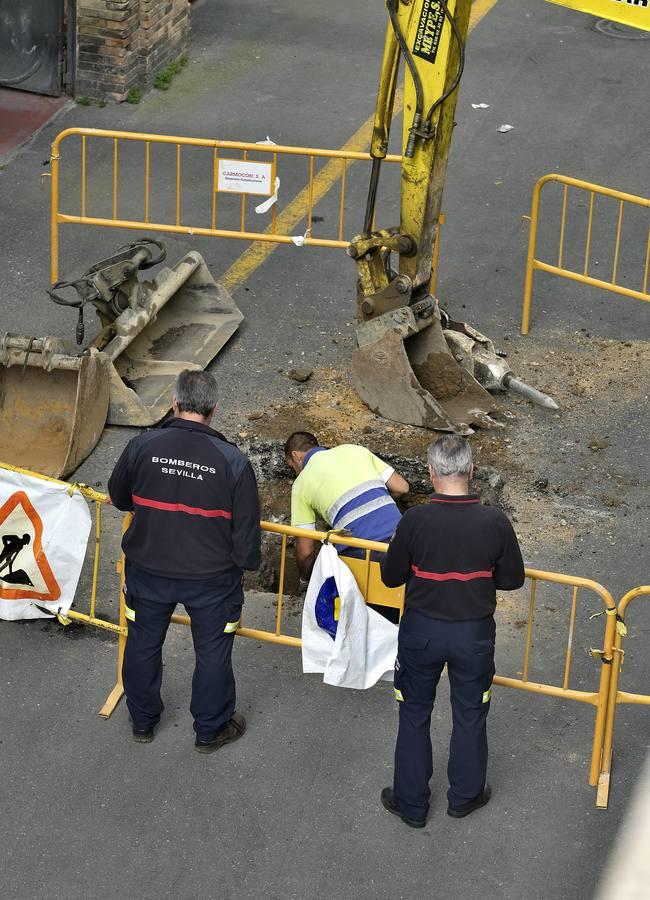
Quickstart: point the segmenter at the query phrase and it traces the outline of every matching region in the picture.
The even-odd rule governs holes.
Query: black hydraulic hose
[[[363,234],[369,234],[372,228],[372,224],[374,215],[378,186],[381,162],[381,158],[373,158],[372,165],[370,183],[368,193],[363,230]]]
[[[71,287],[75,287],[75,282],[56,282],[51,290],[47,290],[48,294],[53,301],[59,305],[66,306],[78,309],[78,318],[76,326],[76,344],[80,346],[83,342],[85,333],[84,314],[84,307],[86,302],[81,296],[74,299],[68,299],[56,294],[55,291],[64,288]]]
[[[451,15],[446,0],[439,0],[445,16],[448,20],[459,48],[459,60],[458,69],[454,80],[450,86],[432,105],[427,114],[426,119],[430,129],[432,118],[435,112],[450,95],[455,91],[459,84],[464,70],[465,60],[465,47],[454,16]]]
[[[411,53],[400,27],[397,13],[397,9],[399,0],[387,0],[386,4],[392,27],[401,50],[412,76],[416,94],[416,107],[412,123],[409,132],[409,137],[404,155],[408,158],[412,158],[414,154],[417,132],[421,125],[424,102],[422,83]]]

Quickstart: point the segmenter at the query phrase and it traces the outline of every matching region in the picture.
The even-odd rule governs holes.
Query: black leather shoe
[[[132,734],[134,741],[141,743],[151,743],[154,739],[154,727],[147,728],[145,729],[136,727],[134,724],[132,727]]]
[[[394,796],[393,790],[389,787],[382,789],[381,798],[382,804],[386,810],[399,817],[407,825],[414,828],[423,828],[426,824],[426,818],[421,820],[414,820],[404,815],[401,811],[399,805]]]
[[[227,724],[214,738],[207,740],[202,740],[197,736],[195,742],[195,748],[198,752],[207,753],[213,752],[226,744],[239,739],[244,733],[246,729],[246,721],[244,716],[235,711]]]
[[[487,785],[483,791],[475,800],[456,808],[449,806],[447,810],[448,815],[455,818],[461,818],[484,806],[489,802],[491,795],[491,789],[489,785]]]

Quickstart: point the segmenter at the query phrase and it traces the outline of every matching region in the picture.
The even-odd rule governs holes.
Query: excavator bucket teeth
[[[438,319],[417,334],[405,339],[397,330],[387,330],[377,341],[359,346],[352,355],[352,383],[366,405],[378,415],[396,422],[441,431],[450,431],[465,435],[473,433],[472,424],[490,428],[498,425],[489,414],[499,408],[493,397],[478,384],[471,374],[459,365],[449,351]]]
[[[184,369],[204,369],[220,351],[241,324],[243,315],[228,292],[216,283],[199,253],[190,252],[172,268],[159,273],[150,290],[151,303],[157,310],[155,315],[118,354],[112,354],[112,343],[103,348],[105,353],[113,358],[110,375],[110,401],[108,424],[150,426],[161,420],[170,407],[173,386],[178,375]],[[119,334],[121,326],[119,317],[115,324]],[[134,327],[127,321],[125,331]]]
[[[96,351],[77,357],[57,353],[47,359],[32,347],[43,342],[19,337],[16,342],[33,348],[29,350],[14,349],[7,351],[6,340],[3,349],[4,365],[0,365],[0,414],[2,418],[0,433],[0,460],[56,478],[65,478],[78,467],[94,448],[104,428],[109,402],[108,360]]]
[[[501,427],[499,423],[492,419],[490,414],[499,410],[501,406],[492,395],[482,387],[470,372],[459,363],[449,349],[440,321],[436,317],[432,324],[407,340],[407,353],[416,377],[421,387],[430,393],[444,410],[446,415],[452,422],[473,424],[482,427]]]

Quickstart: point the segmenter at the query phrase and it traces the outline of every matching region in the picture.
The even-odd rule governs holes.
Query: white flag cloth
[[[363,689],[370,687],[386,674],[391,679],[397,651],[398,627],[367,606],[353,576],[331,545],[324,544],[318,556],[309,582],[303,611],[302,626],[302,651],[303,673],[324,673],[323,681],[328,684],[344,687]]]
[[[61,482],[52,482],[0,468],[0,619],[9,620],[43,618],[68,611],[73,601],[85,556],[91,520],[87,504],[80,492]]]

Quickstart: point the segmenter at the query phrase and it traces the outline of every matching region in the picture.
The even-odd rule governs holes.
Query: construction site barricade
[[[616,606],[609,592],[597,582],[575,576],[527,568],[526,575],[529,586],[528,616],[521,677],[495,675],[494,684],[518,689],[537,695],[544,695],[587,704],[596,708],[589,777],[590,785],[598,785],[601,766],[616,626]],[[389,588],[382,583],[379,563],[372,559],[372,553],[385,553],[389,546],[385,543],[361,540],[331,532],[320,532],[264,521],[260,524],[264,532],[277,535],[280,540],[279,581],[276,600],[275,627],[272,631],[246,627],[245,608],[237,635],[258,640],[298,648],[302,645],[300,638],[285,632],[283,627],[286,563],[288,542],[291,538],[302,537],[363,550],[364,558],[341,557],[354,576],[366,603],[400,610],[404,609],[405,587]],[[551,684],[530,681],[529,675],[533,638],[533,627],[538,586],[543,583],[566,585],[571,588],[565,658],[561,683]],[[581,589],[596,595],[605,612],[603,647],[596,652],[601,663],[599,680],[593,691],[576,690],[569,686],[578,596]],[[120,697],[121,663],[125,638],[121,633],[119,641],[122,646],[118,661],[118,682],[101,712],[109,716]],[[185,626],[191,623],[188,615],[174,614],[171,621]]]
[[[521,331],[526,336],[530,323],[534,272],[541,271],[639,300],[650,301],[649,283],[650,271],[650,218],[644,215],[627,234],[633,235],[634,246],[629,250],[627,237],[623,237],[624,213],[631,208],[650,208],[650,199],[634,195],[553,172],[544,176],[535,183],[531,207],[529,240],[526,266]],[[543,190],[550,182],[563,185],[559,226],[557,258],[551,262],[538,258],[540,201]],[[598,243],[598,260],[594,259],[594,239],[599,216],[603,209],[602,200],[596,213],[596,198],[606,198],[614,202],[613,212],[616,225],[610,230],[607,222],[607,236],[600,236]],[[573,265],[567,264],[567,249],[568,227],[574,235],[584,236],[584,251],[572,258]],[[624,250],[631,264],[630,278],[621,270],[621,261]],[[569,188],[577,202],[569,206]],[[611,264],[606,277],[606,256]],[[586,216],[576,213],[586,207]],[[630,281],[637,281],[636,286],[629,286]],[[572,212],[568,226],[568,212]]]
[[[59,281],[59,229],[62,223],[276,243],[280,244],[338,249],[347,248],[350,238],[345,212],[351,165],[372,162],[371,154],[364,152],[222,140],[86,128],[68,128],[58,134],[52,144],[49,176],[51,180],[51,283]],[[256,187],[236,197],[237,180],[226,186],[220,180],[221,164],[229,161],[236,164],[268,166],[272,193],[259,194]],[[287,172],[286,184],[305,179],[306,184],[284,208],[278,198],[278,178],[283,185],[289,160],[302,163],[302,174]],[[329,207],[327,219],[336,222],[326,233],[314,211],[336,183],[340,182],[338,202]],[[205,179],[198,185],[190,179],[186,164],[188,156],[202,152]],[[132,175],[136,164],[142,187],[139,197],[132,190],[126,198],[120,188],[127,167]],[[67,197],[63,208],[61,173],[64,165],[73,169],[75,198]],[[440,246],[440,226],[435,243],[430,291],[435,292]],[[190,191],[198,191],[204,203],[191,203],[191,213],[185,213],[184,200]],[[101,164],[110,171],[110,178],[101,177],[99,189],[92,179],[93,169]],[[271,221],[264,229],[251,224],[251,207],[255,203],[253,219],[268,215]],[[294,234],[295,222],[306,219],[305,234]],[[384,161],[389,164],[401,164],[401,155],[388,154]],[[124,158],[124,147],[140,149],[136,157]],[[81,143],[63,155],[75,138]],[[167,155],[158,160],[154,148]],[[445,217],[441,213],[438,226],[444,225]]]
[[[645,705],[650,705],[650,694],[632,693],[618,689],[619,679],[625,657],[624,642],[628,629],[626,615],[629,604],[641,596],[650,599],[650,585],[643,585],[628,591],[620,600],[617,610],[614,650],[607,708],[601,768],[598,785],[597,804],[599,808],[605,808],[608,802],[613,754],[614,729],[617,705],[623,703]]]
[[[0,468],[11,472],[15,472],[29,477],[59,485],[64,485],[71,491],[77,491],[90,503],[94,504],[95,510],[94,523],[95,521],[94,539],[92,543],[92,564],[91,587],[88,608],[88,612],[80,612],[74,609],[70,609],[64,618],[90,625],[118,634],[126,635],[126,627],[122,627],[118,624],[102,618],[97,615],[97,600],[100,571],[100,550],[102,531],[102,507],[106,504],[110,504],[110,499],[107,495],[81,483],[70,484],[8,463],[0,462]]]
[[[598,801],[601,806],[607,803],[616,704],[623,702],[650,704],[650,696],[623,692],[618,689],[624,631],[622,624],[628,604],[638,596],[650,596],[650,586],[637,588],[625,595],[617,608],[609,592],[597,582],[571,575],[527,568],[526,577],[529,587],[526,633],[520,678],[498,673],[493,683],[539,695],[549,696],[594,706],[595,716],[589,779],[591,785],[599,785]],[[301,647],[301,639],[285,630],[283,616],[285,610],[287,554],[290,539],[301,537],[362,550],[363,558],[341,557],[350,569],[367,603],[404,611],[405,587],[389,588],[382,583],[379,563],[372,558],[373,554],[386,552],[388,544],[353,538],[333,531],[323,532],[297,528],[287,525],[263,521],[260,526],[264,532],[277,538],[280,542],[278,586],[273,629],[250,628],[245,624],[245,613],[237,632],[239,636],[295,648]],[[570,599],[567,605],[568,621],[562,678],[559,684],[533,682],[529,677],[533,645],[533,627],[539,588],[543,584],[566,585],[570,590]],[[81,483],[68,486],[82,493],[87,500],[95,505],[95,539],[90,551],[92,558],[91,588],[87,613],[71,608],[67,615],[70,620],[107,630],[118,636],[116,682],[99,713],[106,718],[110,716],[123,696],[122,663],[128,632],[127,612],[124,597],[124,559],[116,547],[119,578],[119,613],[117,622],[101,617],[97,610],[102,524],[102,507],[110,502],[108,496]],[[592,691],[578,690],[569,685],[573,653],[578,597],[580,590],[596,596],[604,614],[603,646],[591,652],[600,662],[599,682]],[[29,471],[0,463],[3,468],[50,481],[57,481]],[[173,614],[172,623],[190,625],[189,615]],[[132,513],[127,513],[122,519],[122,534],[129,527]]]

